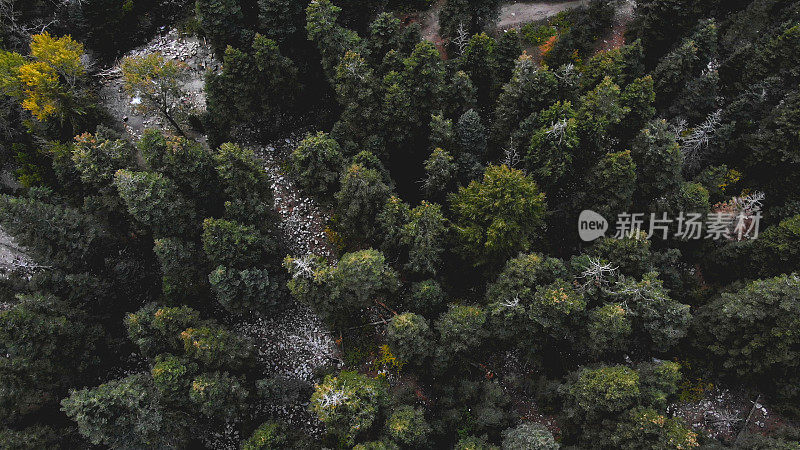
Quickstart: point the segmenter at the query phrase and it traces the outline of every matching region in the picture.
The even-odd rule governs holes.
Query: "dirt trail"
[[[425,12],[423,16],[420,18],[421,32],[423,39],[436,43],[441,42],[442,39],[439,33],[439,19],[441,11],[447,0],[437,0],[435,4]]]
[[[551,2],[518,2],[506,4],[501,7],[499,16],[496,25],[499,30],[505,30],[518,27],[525,23],[545,20],[563,11],[588,4],[590,0],[571,0],[573,1]]]
[[[615,17],[614,16],[612,27],[609,33],[598,45],[598,53],[618,48],[625,45],[625,33],[629,24],[633,18],[635,6],[635,0],[620,0],[616,6]]]
[[[553,16],[563,11],[587,4],[590,0],[570,0],[568,1],[531,2],[516,2],[504,4],[500,9],[496,24],[497,30],[505,30],[517,27],[525,23],[544,20]],[[443,46],[444,41],[440,34],[439,19],[441,11],[447,0],[437,0],[435,4],[428,10],[420,14],[417,20],[421,26],[421,32],[423,39],[433,42],[438,47]]]
[[[327,225],[327,215],[313,199],[306,196],[297,188],[293,181],[282,172],[280,161],[281,157],[273,146],[269,146],[254,149],[255,154],[264,162],[264,166],[270,178],[274,195],[274,206],[281,218],[279,228],[293,256],[304,256],[308,254],[313,254],[325,257],[330,261],[334,261],[335,253],[324,230]],[[289,147],[294,147],[300,140],[296,138],[287,138],[285,144]]]

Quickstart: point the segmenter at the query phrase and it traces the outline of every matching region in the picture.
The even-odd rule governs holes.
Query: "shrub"
[[[311,398],[311,409],[328,428],[329,432],[337,436],[344,445],[352,446],[357,437],[371,428],[386,403],[386,389],[381,382],[357,373],[342,371],[337,376],[327,375],[321,384],[317,385],[314,393]]]

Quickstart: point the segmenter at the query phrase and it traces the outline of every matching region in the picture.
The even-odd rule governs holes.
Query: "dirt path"
[[[517,2],[504,4],[500,9],[496,24],[496,28],[500,31],[518,27],[525,23],[545,20],[563,11],[587,4],[590,0],[571,0],[567,1],[531,2]],[[438,0],[431,8],[418,16],[416,20],[421,26],[422,38],[435,44],[441,51],[444,47],[444,41],[440,34],[439,19],[441,11],[447,0]]]
[[[302,256],[312,253],[332,260],[335,254],[324,230],[327,225],[327,215],[317,204],[314,199],[304,196],[289,177],[282,173],[280,162],[281,158],[273,146],[255,149],[256,155],[264,161],[264,166],[271,180],[275,202],[274,206],[281,218],[279,227],[284,239],[288,244],[293,256]],[[287,139],[286,144],[293,147],[298,139]]]
[[[439,19],[441,11],[447,0],[437,0],[433,6],[424,13],[420,20],[422,38],[435,43],[443,41],[439,33],[440,28],[439,25]]]
[[[629,24],[633,18],[635,6],[635,0],[619,0],[616,6],[615,17],[614,16],[612,27],[608,35],[599,43],[597,53],[615,49],[625,45],[625,33]]]
[[[499,30],[505,30],[518,27],[525,23],[545,20],[563,11],[588,4],[590,0],[571,0],[573,1],[551,2],[518,2],[506,4],[501,7],[500,13],[496,25]]]

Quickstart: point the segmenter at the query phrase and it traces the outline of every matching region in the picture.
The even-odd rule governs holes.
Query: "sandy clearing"
[[[545,20],[563,11],[588,4],[590,0],[571,0],[573,1],[555,2],[518,2],[506,4],[501,7],[499,16],[496,25],[498,29],[503,30],[517,27],[525,23]]]

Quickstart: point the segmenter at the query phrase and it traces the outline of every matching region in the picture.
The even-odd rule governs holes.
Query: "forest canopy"
[[[60,448],[161,449],[798,449],[800,438],[800,2],[785,0],[597,0],[523,3],[471,0],[143,0],[0,0],[0,448]]]

